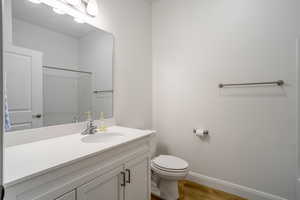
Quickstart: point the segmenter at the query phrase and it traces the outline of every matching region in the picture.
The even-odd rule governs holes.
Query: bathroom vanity
[[[84,136],[80,133],[69,134],[58,137],[43,139],[36,141],[31,141],[27,143],[8,146],[5,150],[4,173],[4,177],[6,193],[5,200],[97,200],[101,199],[106,200],[143,200],[150,199],[150,151],[151,137],[154,131],[146,131],[116,126],[108,127],[107,132]]]
[[[113,56],[114,36],[110,33],[100,29],[92,23],[94,18],[64,1],[52,1],[4,0],[4,37],[5,44],[3,50],[5,93],[5,110],[4,161],[4,174],[5,200],[139,200],[145,200],[150,199],[150,140],[153,132],[127,128],[111,125],[106,132],[98,132],[94,134],[82,135],[87,125],[87,119],[86,113],[92,113],[88,119],[91,122],[101,117],[101,122],[96,122],[99,128],[104,119],[113,119]],[[87,1],[80,1],[83,7]],[[94,131],[88,131],[84,133],[94,133]]]

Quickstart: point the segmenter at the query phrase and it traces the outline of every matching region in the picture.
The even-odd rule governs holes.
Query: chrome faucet
[[[82,135],[95,134],[97,131],[97,127],[98,126],[94,125],[94,120],[93,120],[91,112],[90,111],[86,113],[87,115],[88,121],[86,129],[81,133]]]
[[[86,129],[80,134],[84,135],[95,134],[97,131],[97,127],[98,126],[94,125],[94,121],[92,119],[88,121]]]

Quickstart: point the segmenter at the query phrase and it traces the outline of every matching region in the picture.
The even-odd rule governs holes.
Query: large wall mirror
[[[6,105],[9,119],[5,119],[10,126],[7,126],[7,132],[12,131],[84,121],[86,120],[86,112],[92,112],[94,119],[98,119],[102,111],[104,114],[105,118],[111,118],[113,114],[113,84],[112,80],[113,74],[113,36],[109,33],[98,29],[88,24],[76,22],[73,18],[67,15],[54,13],[52,8],[43,4],[34,4],[26,0],[12,0],[12,45],[8,45],[4,50],[4,57]]]

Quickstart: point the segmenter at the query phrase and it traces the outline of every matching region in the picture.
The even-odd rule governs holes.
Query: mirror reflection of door
[[[9,110],[11,125],[11,130],[17,130],[42,127],[43,123],[43,109],[42,86],[42,53],[37,51],[27,49],[18,47],[11,46],[5,48],[4,55],[4,66],[7,66],[4,68],[5,76],[4,74],[5,88],[6,94],[9,101]]]

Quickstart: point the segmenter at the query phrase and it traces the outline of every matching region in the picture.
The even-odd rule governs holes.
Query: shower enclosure
[[[91,112],[94,110],[92,106],[92,72],[83,71],[60,68],[47,66],[43,66],[43,99],[44,111],[43,126],[48,126],[55,125],[78,122],[86,120],[86,112]]]

